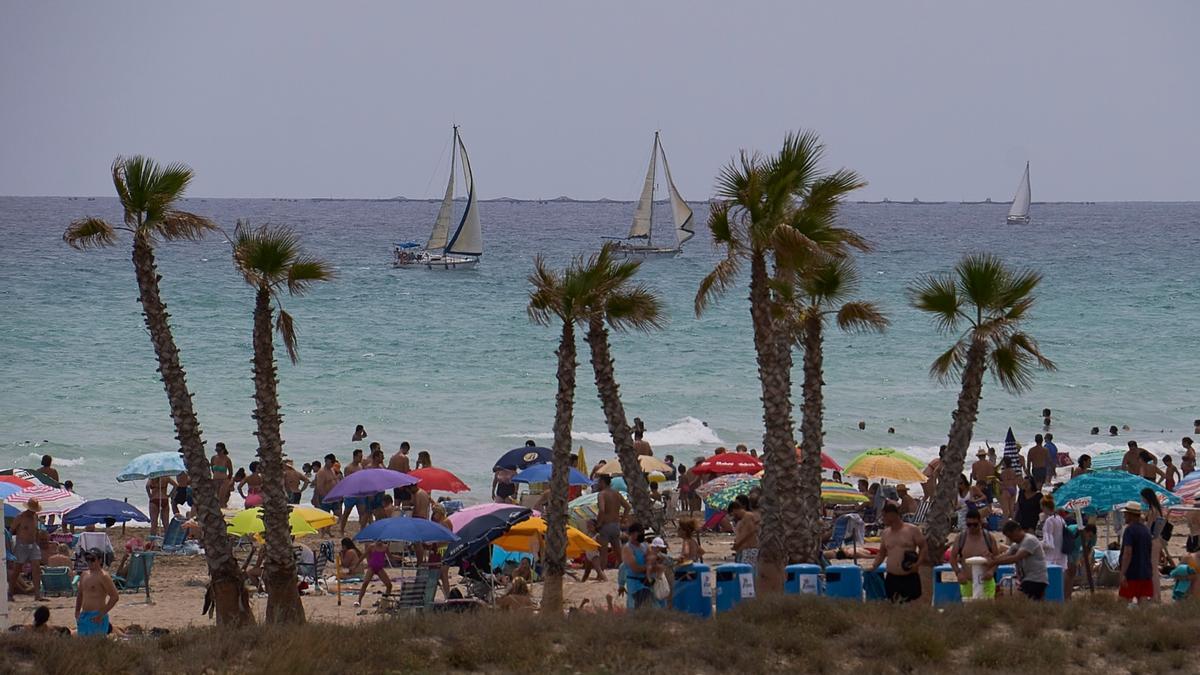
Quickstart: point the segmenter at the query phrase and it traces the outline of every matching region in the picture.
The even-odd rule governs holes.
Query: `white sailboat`
[[[620,240],[614,247],[615,251],[629,257],[662,256],[673,256],[681,253],[682,245],[694,236],[693,223],[693,212],[679,193],[672,179],[665,152],[661,144],[659,132],[656,131],[649,165],[643,189],[636,207],[632,225],[627,238]],[[663,169],[667,183],[674,224],[672,242],[655,246],[652,241],[654,200],[657,162],[660,153],[662,157]]]
[[[1032,221],[1029,215],[1031,200],[1030,176],[1029,169],[1029,162],[1027,161],[1025,169],[1018,187],[1012,201],[1012,205],[1008,214],[1007,219],[1007,224],[1028,224]]]
[[[417,242],[405,242],[396,244],[394,266],[402,269],[420,269],[439,270],[470,269],[477,265],[483,252],[481,227],[478,210],[477,195],[467,152],[458,130],[458,126],[454,126],[450,174],[445,193],[430,236],[423,246]],[[466,207],[456,227],[451,231],[454,207],[456,152],[460,154],[467,195]]]

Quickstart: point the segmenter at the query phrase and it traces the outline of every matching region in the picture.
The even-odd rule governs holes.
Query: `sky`
[[[0,0],[0,195],[111,195],[108,167],[117,154],[145,154],[162,161],[182,161],[196,169],[193,197],[439,197],[444,185],[451,124],[460,124],[481,197],[635,199],[643,179],[654,130],[660,129],[674,178],[685,198],[702,201],[712,194],[714,176],[740,149],[777,151],[787,130],[814,129],[826,143],[826,165],[856,169],[869,183],[861,199],[1008,200],[1029,160],[1035,200],[1200,200],[1200,3],[1190,0],[1133,3],[1108,1],[776,2],[641,1],[637,2],[323,2],[267,0],[252,2],[76,2]]]

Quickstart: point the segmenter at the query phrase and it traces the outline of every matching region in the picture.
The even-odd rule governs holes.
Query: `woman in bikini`
[[[232,462],[224,442],[216,442],[215,447],[215,453],[210,462],[210,466],[213,479],[217,484],[218,495],[223,508],[227,506],[233,487],[233,483],[231,478],[232,470]]]
[[[147,480],[145,488],[149,500],[150,536],[156,536],[158,532],[158,526],[161,521],[164,533],[170,520],[171,510],[169,504],[169,492],[176,484],[173,478],[165,477],[161,478],[152,478]]]
[[[377,577],[384,583],[386,588],[385,593],[389,595],[392,591],[392,583],[385,570],[388,560],[388,543],[380,541],[375,541],[367,547],[366,558],[367,568],[363,583],[358,597],[353,607],[360,607],[369,585],[373,577]]]
[[[250,474],[245,476],[239,483],[237,487],[239,495],[244,498],[244,508],[251,508],[262,505],[262,477],[258,472],[259,464],[256,460],[249,465]],[[247,492],[243,492],[243,487],[247,488]]]

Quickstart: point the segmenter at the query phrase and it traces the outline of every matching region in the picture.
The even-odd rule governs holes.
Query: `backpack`
[[[1078,538],[1077,531],[1071,528],[1077,528],[1077,526],[1063,524],[1060,546],[1060,552],[1069,556],[1075,553]]]

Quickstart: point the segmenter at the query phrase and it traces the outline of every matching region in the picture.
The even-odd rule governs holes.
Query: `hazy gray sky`
[[[190,163],[196,171],[195,196],[438,197],[451,122],[460,123],[483,197],[636,197],[654,128],[661,128],[676,183],[689,200],[708,197],[716,171],[740,148],[774,150],[787,130],[813,127],[827,143],[829,163],[855,168],[871,182],[863,198],[1008,199],[1026,159],[1032,162],[1034,200],[1200,200],[1200,1],[1144,2],[629,2],[32,2],[0,0],[0,195],[109,195],[107,168],[114,155],[138,153]]]

